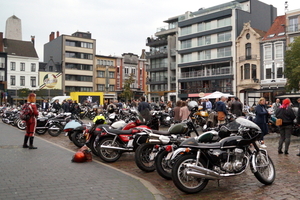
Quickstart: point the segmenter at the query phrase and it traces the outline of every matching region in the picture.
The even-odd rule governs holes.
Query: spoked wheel
[[[20,130],[25,130],[26,128],[26,122],[20,119],[19,121],[18,119],[17,126]]]
[[[156,152],[153,152],[154,145],[152,144],[144,143],[137,148],[135,154],[135,161],[137,166],[142,170],[146,172],[151,172],[155,170],[155,168],[154,161]]]
[[[72,140],[75,145],[80,148],[86,143],[86,138],[84,134],[84,132],[80,131],[75,131],[72,135]]]
[[[177,188],[184,192],[189,193],[195,193],[199,192],[205,188],[208,182],[208,179],[198,178],[187,174],[188,169],[186,168],[185,164],[195,164],[196,162],[196,155],[181,155],[175,163],[172,170],[172,178],[174,183]],[[207,165],[203,159],[200,159],[197,166],[204,167]]]
[[[275,168],[273,163],[271,159],[264,150],[260,150],[260,151],[257,155],[255,161],[257,172],[254,173],[255,177],[262,183],[266,185],[269,185],[273,183],[275,179],[276,175]]]
[[[35,132],[39,135],[45,134],[47,130],[48,129],[36,129],[36,131]]]
[[[156,171],[157,171],[159,175],[168,180],[172,179],[172,168],[173,164],[171,163],[174,162],[170,159],[166,160],[167,156],[168,156],[169,152],[164,150],[158,153],[155,159],[155,165]]]
[[[114,144],[113,142],[113,138],[104,138],[97,144],[98,154],[101,159],[106,162],[114,162],[118,160],[121,157],[122,153],[120,150],[110,149],[101,148],[101,145],[109,146],[114,147],[121,147],[121,145],[119,141],[115,140]]]
[[[48,132],[51,136],[55,137],[59,136],[62,132],[63,128],[59,125],[57,124],[53,124],[49,127]]]

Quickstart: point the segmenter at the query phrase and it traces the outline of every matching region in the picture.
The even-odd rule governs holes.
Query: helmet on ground
[[[73,157],[72,162],[85,162],[87,160],[85,154],[83,152],[79,151],[78,152],[77,151]]]
[[[105,117],[103,115],[100,115],[96,116],[93,120],[94,123],[97,124],[106,124]]]
[[[191,112],[193,109],[199,110],[198,109],[198,103],[195,101],[191,101],[188,103],[188,107]]]

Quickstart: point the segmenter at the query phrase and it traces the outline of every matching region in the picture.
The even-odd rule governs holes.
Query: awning
[[[188,97],[200,97],[198,98],[203,97],[210,95],[212,93],[201,93],[203,94],[199,93],[195,93],[191,94],[188,94]]]
[[[284,94],[286,95],[281,95],[275,97],[277,98],[300,98],[300,94]]]

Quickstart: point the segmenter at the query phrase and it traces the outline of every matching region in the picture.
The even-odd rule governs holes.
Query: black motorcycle
[[[218,142],[214,143],[199,143],[195,138],[191,138],[183,142],[178,150],[182,153],[176,160],[172,170],[172,179],[176,187],[182,191],[188,193],[197,193],[205,188],[209,180],[218,180],[227,177],[239,175],[245,172],[249,164],[252,171],[257,179],[262,183],[266,185],[270,185],[274,182],[276,174],[274,165],[266,150],[258,148],[258,142],[261,132],[260,128],[256,124],[249,120],[240,117],[235,120],[239,127],[237,133],[229,137],[225,137]],[[223,131],[222,127],[219,132],[223,133],[226,136],[228,132],[225,127]]]

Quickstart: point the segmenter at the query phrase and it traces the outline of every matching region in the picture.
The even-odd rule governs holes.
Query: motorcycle
[[[259,148],[258,141],[261,131],[257,125],[251,121],[241,117],[234,120],[239,125],[238,132],[230,137],[226,137],[215,143],[199,143],[195,138],[191,138],[182,142],[178,150],[182,153],[176,160],[172,170],[172,179],[176,187],[182,191],[188,193],[195,193],[199,192],[205,188],[209,180],[218,180],[227,177],[235,176],[244,173],[249,165],[254,176],[262,183],[266,185],[270,185],[274,182],[276,174],[274,165],[266,150]]]
[[[35,132],[40,135],[43,134],[45,134],[48,130],[49,135],[56,137],[62,133],[63,127],[66,123],[66,119],[69,118],[70,114],[71,113],[63,113],[56,116],[55,115],[54,113],[48,113],[46,116],[40,117],[37,118],[37,123],[36,130]]]

